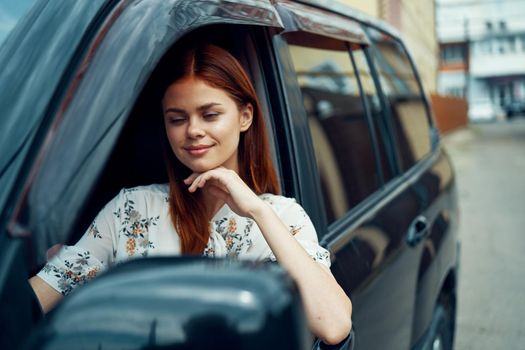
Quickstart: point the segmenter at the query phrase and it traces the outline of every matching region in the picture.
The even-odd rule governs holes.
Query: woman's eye
[[[206,119],[213,119],[219,116],[219,113],[215,112],[206,112],[208,113],[204,113],[203,116]]]
[[[183,117],[178,117],[172,116],[174,117],[168,117],[168,122],[171,124],[180,124],[184,122],[185,120],[185,118]]]

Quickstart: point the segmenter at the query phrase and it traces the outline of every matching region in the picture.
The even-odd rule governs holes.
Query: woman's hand
[[[290,232],[274,210],[257,196],[242,180],[235,171],[220,167],[201,173],[194,173],[184,180],[190,192],[194,192],[200,188],[228,204],[231,209],[241,216],[249,217],[254,220],[279,263],[284,267],[296,282],[299,288],[310,328],[314,334],[328,344],[339,344],[349,333],[352,326],[351,318],[352,310],[351,302],[328,269],[322,265],[314,261]]]
[[[214,196],[225,202],[237,215],[247,217],[254,218],[254,213],[258,212],[265,204],[244,182],[235,171],[223,167],[219,167],[202,173],[194,173],[184,180],[184,184],[189,185],[188,191],[193,192],[200,188],[204,189],[209,193]]]

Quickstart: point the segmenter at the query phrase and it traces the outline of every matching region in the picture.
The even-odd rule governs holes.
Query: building
[[[467,97],[472,111],[474,105],[489,104],[501,111],[507,110],[515,103],[525,103],[525,20],[525,1],[521,0],[437,0],[437,28],[440,50],[440,59],[438,85],[438,91],[443,94]]]
[[[360,0],[337,0],[343,3],[347,4],[372,16],[380,18],[392,25],[399,31],[409,49],[418,68],[424,86],[427,92],[432,93],[437,92],[438,58],[439,49],[435,27],[436,20],[435,5],[435,0],[370,0],[366,1]]]

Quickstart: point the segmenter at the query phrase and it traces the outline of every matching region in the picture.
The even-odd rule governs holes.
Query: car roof
[[[280,3],[295,3],[307,5],[321,9],[329,12],[336,13],[381,30],[396,38],[400,39],[400,32],[394,27],[382,20],[367,14],[349,5],[333,0],[256,0],[260,3],[266,3],[269,5],[274,5]],[[230,4],[235,3],[246,3],[246,0],[213,0],[219,7],[221,3],[226,3]],[[106,0],[105,4],[101,7],[106,6],[112,3],[119,2],[125,0]]]

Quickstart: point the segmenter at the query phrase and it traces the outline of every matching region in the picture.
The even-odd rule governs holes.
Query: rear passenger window
[[[387,107],[390,112],[395,139],[399,153],[400,166],[404,170],[412,166],[416,162],[431,152],[431,134],[429,121],[422,95],[416,76],[406,52],[402,45],[395,39],[377,30],[369,29],[370,40],[375,44],[373,51],[373,59],[377,69],[382,89],[387,101]]]
[[[363,105],[357,80],[346,45],[341,42],[341,48],[332,50],[290,45],[290,51],[292,60],[302,94],[307,115],[323,192],[328,222],[331,223],[341,217],[353,207],[379,188],[380,182],[375,162],[374,150],[367,117]]]

